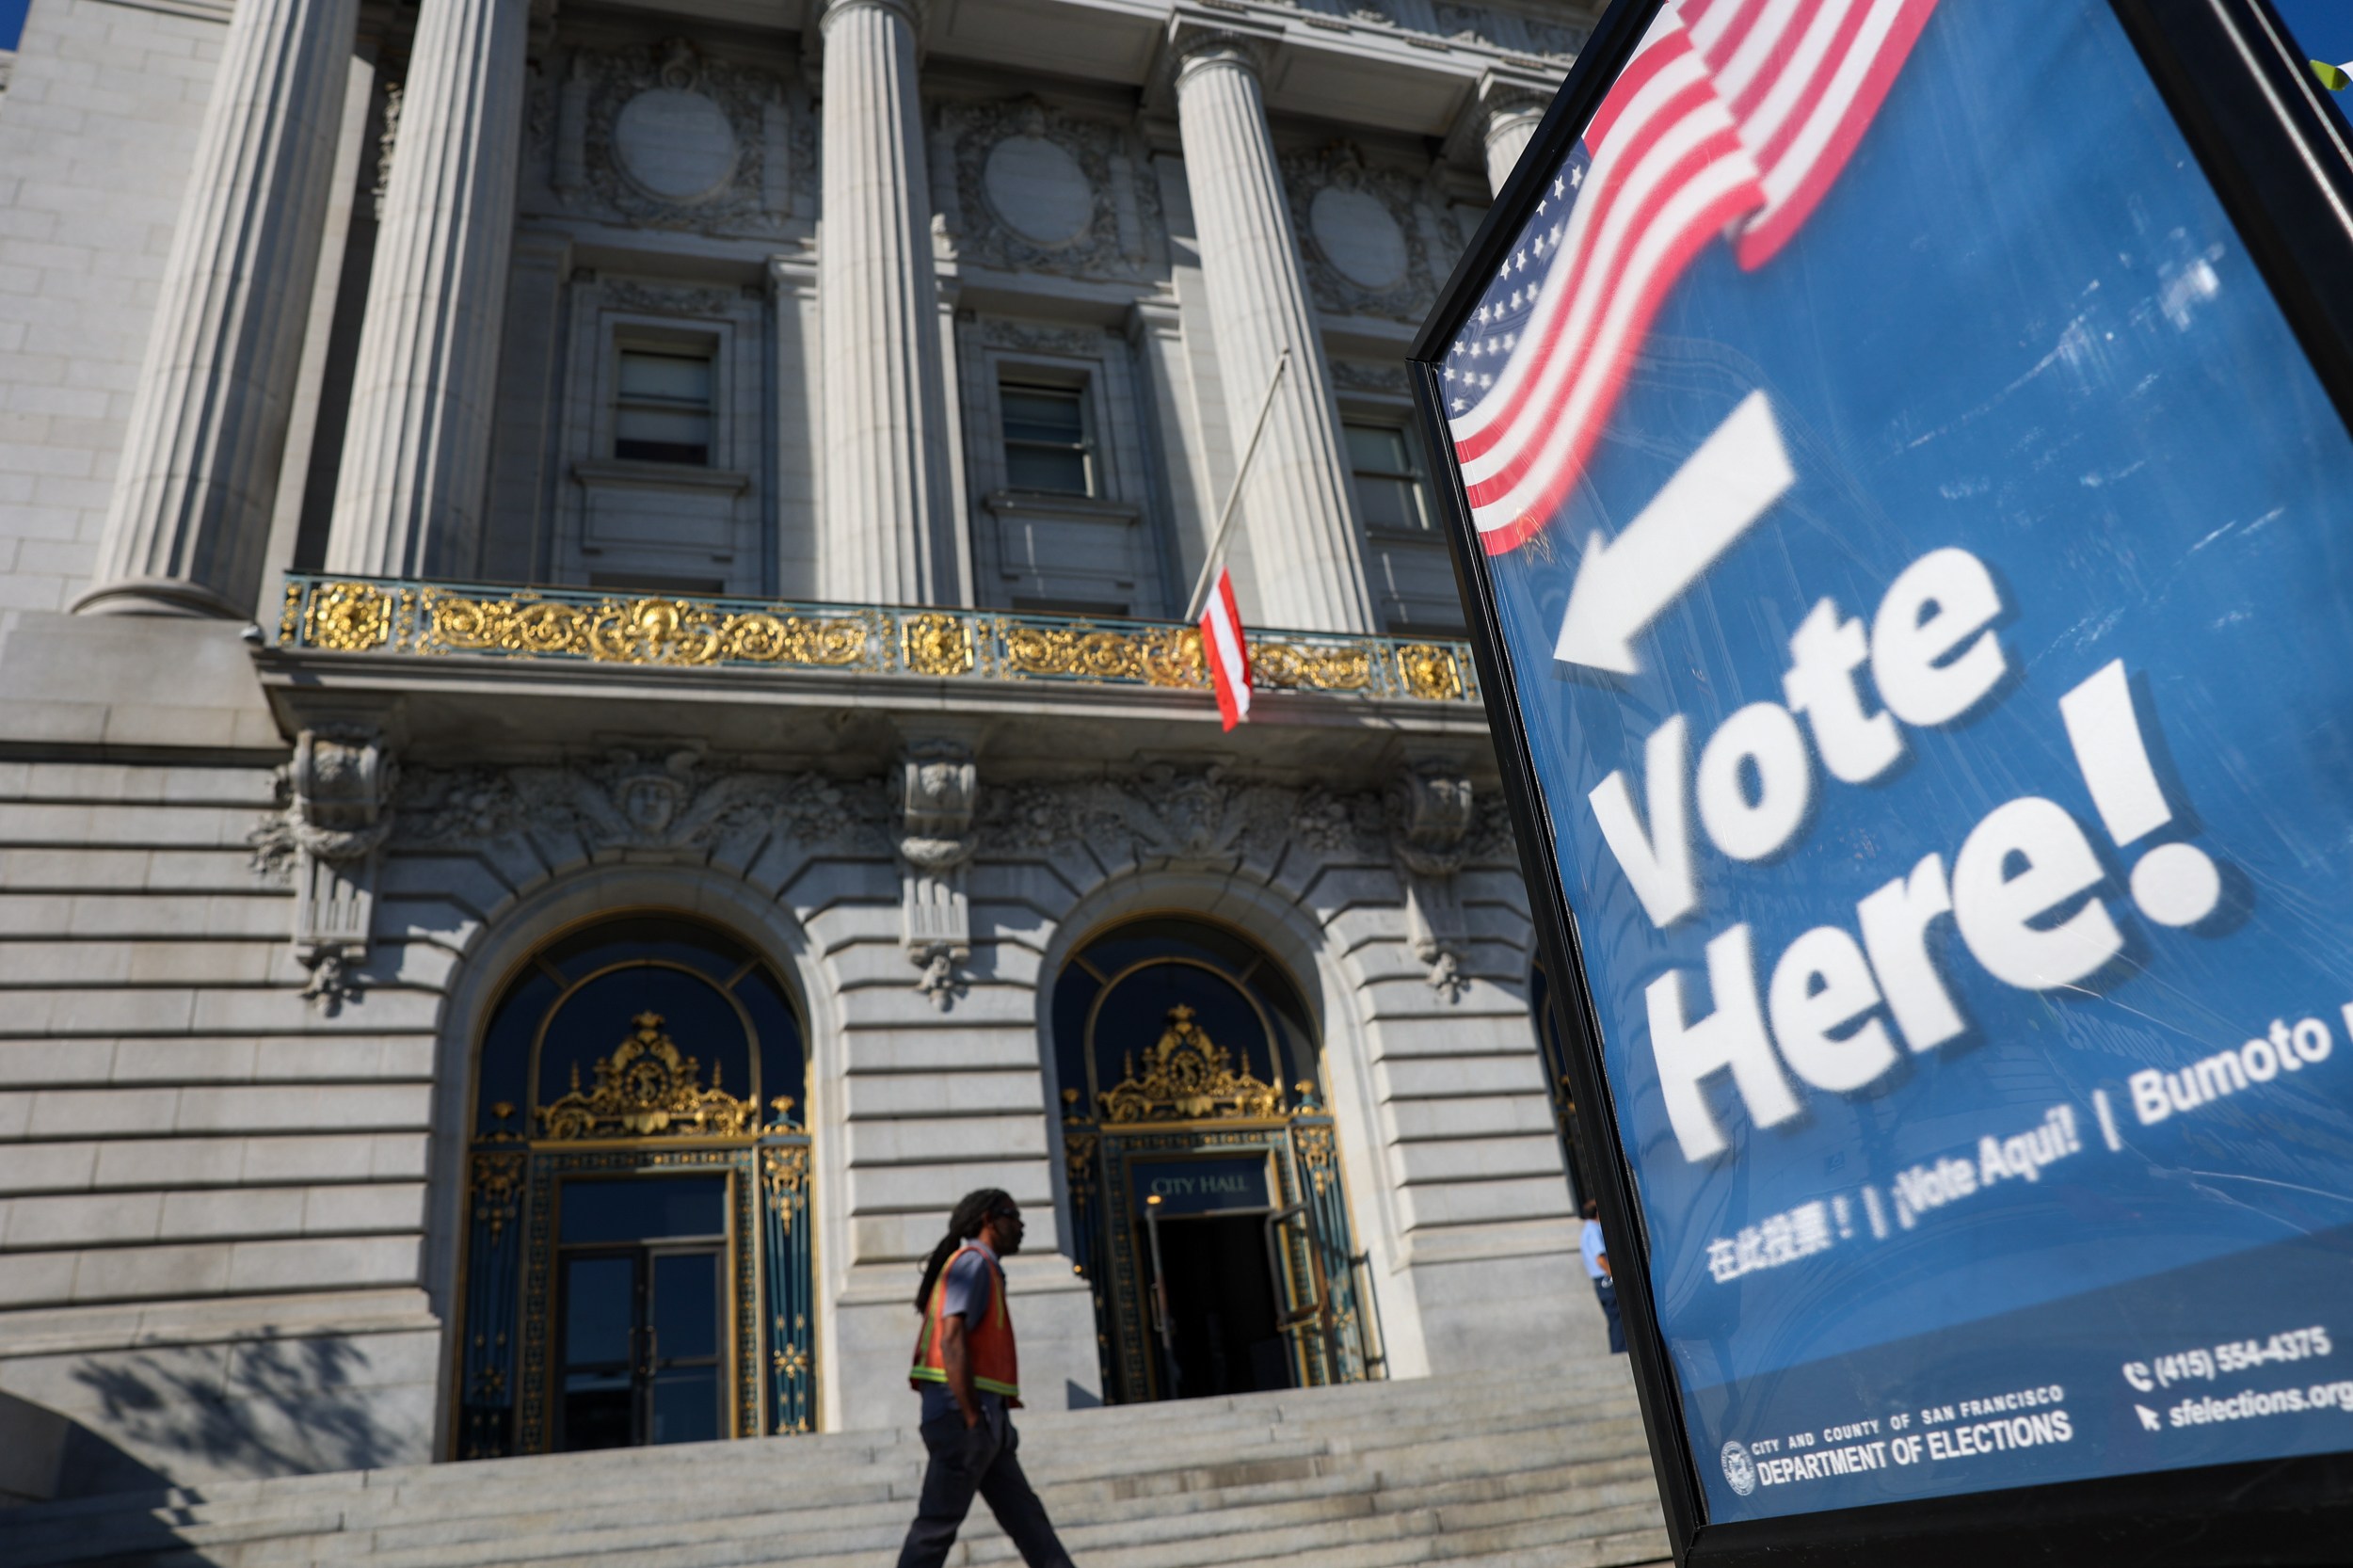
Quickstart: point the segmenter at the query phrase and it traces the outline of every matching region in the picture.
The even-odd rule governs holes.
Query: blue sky
[[[2338,64],[2353,61],[2353,0],[2272,0],[2287,27],[2309,56]],[[2353,98],[2353,93],[2345,93],[2339,99]]]
[[[0,48],[14,49],[20,34],[30,0],[0,0]]]

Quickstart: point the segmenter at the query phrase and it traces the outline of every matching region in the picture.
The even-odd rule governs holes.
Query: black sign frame
[[[1995,1553],[2006,1562],[2079,1565],[2300,1565],[2353,1562],[2353,1435],[2340,1453],[2166,1471],[1711,1525],[1652,1295],[1646,1239],[1600,1048],[1600,1029],[1576,925],[1546,847],[1555,842],[1504,657],[1493,582],[1448,435],[1439,363],[1536,204],[1665,0],[1613,0],[1415,341],[1409,366],[1515,835],[1542,954],[1556,981],[1549,994],[1568,1051],[1580,1137],[1593,1153],[1602,1221],[1618,1278],[1633,1368],[1675,1562],[1705,1568],[1878,1568],[1900,1559],[1910,1568],[1976,1568]],[[2340,415],[2353,430],[2353,128],[2314,78],[2267,0],[2107,0]]]

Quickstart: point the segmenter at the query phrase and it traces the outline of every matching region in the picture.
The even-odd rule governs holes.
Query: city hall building
[[[1578,1256],[1561,1061],[1530,1018],[1544,984],[1401,357],[1586,31],[1583,8],[1509,0],[34,0],[0,106],[0,1498],[238,1475],[905,1424],[916,1271],[963,1192],[1001,1186],[1031,1218],[1011,1278],[1030,1404],[1051,1407],[1522,1368],[1606,1353]],[[1230,559],[1259,685],[1250,723],[1224,731],[1186,603],[1239,482]]]

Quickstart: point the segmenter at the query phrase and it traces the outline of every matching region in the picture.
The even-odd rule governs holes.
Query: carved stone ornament
[[[549,152],[550,186],[565,204],[639,226],[715,234],[776,235],[793,216],[797,171],[815,169],[814,120],[782,75],[712,56],[682,38],[655,44],[574,51],[558,90]]]
[[[592,850],[613,849],[654,856],[701,856],[726,841],[783,835],[805,844],[882,852],[879,783],[839,782],[818,775],[771,773],[709,763],[691,749],[652,757],[616,748],[600,760],[570,766],[411,770],[404,785],[400,846],[419,848],[455,847],[521,837],[574,838]]]
[[[941,106],[932,152],[941,169],[936,201],[944,239],[966,263],[1015,271],[1123,280],[1144,277],[1151,240],[1163,225],[1156,182],[1140,174],[1141,153],[1122,129],[1051,108],[1033,98],[993,102],[950,102]]]
[[[596,275],[601,303],[608,309],[660,315],[725,318],[734,313],[742,296],[725,289],[664,283],[627,277]]]
[[[664,1017],[650,1012],[635,1016],[633,1032],[608,1055],[593,1064],[594,1088],[583,1092],[577,1062],[572,1066],[568,1092],[535,1113],[543,1138],[558,1141],[642,1137],[712,1138],[744,1136],[752,1129],[758,1111],[753,1102],[725,1094],[715,1062],[709,1088],[701,1086],[698,1060],[681,1053],[663,1028]]]
[[[1575,56],[1591,32],[1589,24],[1559,23],[1444,0],[1433,0],[1431,8],[1435,31],[1441,36],[1495,48],[1505,53],[1566,60]]]
[[[945,1012],[968,984],[959,969],[971,955],[966,869],[978,842],[970,830],[977,794],[977,770],[968,748],[952,741],[929,740],[914,743],[902,759],[892,783],[903,900],[903,942],[910,961],[921,971],[915,987]]]
[[[1377,361],[1336,359],[1331,361],[1334,383],[1341,390],[1403,396],[1410,394],[1410,384],[1402,362]]]
[[[1391,169],[1368,166],[1353,143],[1336,142],[1315,150],[1285,153],[1280,162],[1311,288],[1319,304],[1327,310],[1418,323],[1426,313],[1452,261],[1452,253],[1433,254],[1445,242],[1443,229],[1420,182]]]
[[[1125,1055],[1122,1082],[1099,1095],[1101,1121],[1108,1125],[1216,1119],[1274,1119],[1284,1114],[1280,1090],[1254,1077],[1245,1064],[1237,1067],[1231,1052],[1216,1044],[1193,1020],[1193,1009],[1180,1004],[1169,1011],[1163,1035],[1144,1052],[1141,1072],[1133,1050]]]
[[[292,938],[297,959],[312,972],[303,995],[330,1016],[362,988],[355,967],[366,956],[380,850],[397,822],[391,803],[400,773],[378,730],[361,725],[324,725],[299,733],[293,759],[277,772],[280,807],[248,837],[257,872],[275,880],[291,881],[297,891]]]
[[[1378,864],[1388,858],[1377,795],[1346,795],[1229,778],[1220,767],[1194,772],[1158,763],[1128,778],[993,787],[980,813],[978,828],[984,853],[1012,855],[1080,845],[1112,856],[1205,868],[1247,859],[1272,864],[1294,848],[1328,860]]]
[[[1055,354],[1077,358],[1100,358],[1104,351],[1105,338],[1099,329],[1064,326],[987,315],[979,322],[982,340],[987,346],[1032,352]]]
[[[1393,777],[1386,797],[1392,849],[1405,883],[1409,939],[1416,956],[1428,967],[1428,984],[1449,1002],[1458,1000],[1467,982],[1461,970],[1468,947],[1468,932],[1456,884],[1456,874],[1465,863],[1475,806],[1472,782],[1442,761],[1423,761],[1401,770]]]

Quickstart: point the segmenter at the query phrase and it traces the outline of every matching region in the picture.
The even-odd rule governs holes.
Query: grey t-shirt
[[[968,1326],[979,1322],[991,1307],[995,1284],[990,1264],[996,1255],[984,1243],[975,1241],[952,1259],[944,1273],[943,1317],[961,1315]],[[960,1411],[952,1393],[945,1384],[925,1382],[920,1388],[922,1422]],[[995,1420],[1003,1407],[1003,1396],[975,1387],[975,1392],[984,1417]]]

